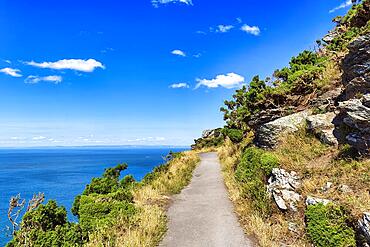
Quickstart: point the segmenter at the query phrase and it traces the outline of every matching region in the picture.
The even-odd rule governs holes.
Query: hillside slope
[[[225,107],[221,108],[226,122],[225,127],[204,132],[202,138],[195,140],[194,149],[212,149],[217,150],[222,161],[225,180],[229,193],[242,224],[248,233],[254,235],[260,246],[320,246],[324,247],[337,246],[370,246],[370,86],[370,0],[365,0],[354,5],[345,16],[335,18],[336,27],[321,40],[317,41],[317,49],[313,51],[304,51],[291,59],[289,66],[275,71],[272,77],[263,80],[256,75],[249,85],[237,90],[232,99],[225,101]]]

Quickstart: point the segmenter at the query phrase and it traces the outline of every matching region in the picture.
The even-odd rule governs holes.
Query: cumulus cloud
[[[67,69],[85,72],[93,72],[96,68],[100,68],[105,69],[105,66],[100,62],[94,59],[89,59],[85,60],[81,59],[65,59],[54,62],[44,62],[38,63],[33,61],[27,62],[25,63],[28,65],[41,68],[47,68],[61,70]]]
[[[4,69],[0,69],[0,72],[8,75],[14,77],[21,77],[23,76],[19,73],[20,71],[19,69],[7,68],[2,68]]]
[[[332,13],[336,11],[341,9],[346,8],[352,5],[352,1],[350,0],[346,0],[348,1],[344,2],[338,6],[330,10],[329,13]]]
[[[181,88],[189,88],[189,85],[186,83],[177,83],[170,85],[170,88],[176,89]]]
[[[225,88],[230,89],[234,88],[239,87],[245,82],[245,78],[242,76],[235,73],[229,73],[225,75],[217,75],[216,78],[208,80],[209,79],[195,79],[198,83],[195,88],[196,89],[202,86],[204,86],[210,88],[224,87]]]
[[[231,25],[224,25],[220,24],[222,25],[218,25],[216,29],[216,32],[223,33],[225,33],[229,31],[235,27]]]
[[[193,5],[192,0],[153,0],[151,1],[153,6],[157,8],[158,7],[161,5],[172,3],[180,3],[188,5]]]
[[[241,30],[250,34],[257,36],[260,34],[260,28],[257,26],[250,26],[246,24],[244,24],[241,28]]]
[[[51,82],[55,84],[62,82],[62,77],[57,75],[46,76],[42,77],[38,76],[31,76],[33,75],[29,76],[25,79],[25,83],[34,84],[36,84],[43,81],[47,82]]]
[[[177,50],[173,50],[171,53],[174,55],[186,57],[186,53],[184,51],[176,49]]]

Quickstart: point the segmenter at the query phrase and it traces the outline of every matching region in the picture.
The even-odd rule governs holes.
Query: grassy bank
[[[241,223],[247,233],[254,237],[260,246],[279,246],[283,243],[292,246],[312,246],[312,242],[317,246],[351,246],[356,240],[356,223],[362,212],[370,209],[370,198],[368,192],[370,185],[369,173],[370,159],[355,159],[345,156],[345,150],[340,151],[336,148],[325,145],[312,136],[302,131],[298,133],[286,136],[279,147],[273,151],[265,151],[252,147],[247,147],[240,145],[236,145],[227,140],[223,146],[218,149],[223,168],[223,173],[230,197],[234,204]],[[272,200],[265,195],[268,173],[263,172],[276,165],[288,171],[295,171],[300,175],[302,184],[299,191],[303,198],[298,206],[298,213],[280,212]],[[306,209],[304,199],[309,196],[328,199],[332,201],[331,206],[325,207],[319,206]],[[239,169],[244,169],[244,174],[250,173],[254,175],[243,181],[238,174]],[[330,242],[338,238],[347,241],[342,245],[337,241],[334,245]],[[312,217],[320,214],[329,218],[321,218]],[[324,189],[328,182],[332,183],[330,188]],[[339,225],[338,229],[331,226]],[[290,228],[294,224],[294,231]]]
[[[106,169],[102,177],[92,179],[91,183],[87,185],[83,193],[75,198],[72,211],[79,219],[78,223],[72,223],[67,221],[65,208],[57,205],[54,201],[39,205],[26,213],[21,222],[19,230],[15,232],[13,239],[7,246],[128,246],[132,247],[155,246],[159,243],[166,231],[166,216],[165,212],[171,195],[178,193],[190,182],[193,171],[199,161],[197,153],[193,151],[187,151],[180,153],[172,154],[166,163],[156,168],[150,173],[146,175],[142,181],[137,182],[129,175],[120,180],[120,173],[128,167],[124,163],[115,167]]]

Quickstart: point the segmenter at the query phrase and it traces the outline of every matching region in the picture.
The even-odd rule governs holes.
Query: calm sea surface
[[[70,211],[71,206],[76,195],[80,194],[93,177],[101,176],[104,171],[104,168],[114,166],[119,163],[127,163],[129,167],[122,175],[131,174],[139,181],[145,174],[149,172],[156,166],[163,163],[162,157],[172,151],[176,152],[185,150],[187,148],[147,147],[140,147],[136,148],[128,147],[84,147],[82,148],[58,148],[36,149],[0,149],[0,246],[4,246],[9,239],[6,235],[5,229],[8,224],[7,211],[10,197],[20,193],[22,198],[29,200],[34,193],[43,192],[45,193],[46,200],[53,199],[57,200],[58,204],[65,206],[69,214],[69,220],[75,220]]]

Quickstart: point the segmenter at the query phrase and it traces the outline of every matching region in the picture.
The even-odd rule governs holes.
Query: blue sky
[[[224,100],[230,98],[236,88],[249,81],[254,75],[269,76],[275,69],[285,66],[291,57],[306,49],[313,49],[315,41],[333,27],[331,19],[346,12],[350,1],[336,0],[271,1],[243,0],[214,1],[206,0],[156,0],[117,1],[109,0],[20,1],[0,0],[0,146],[6,147],[15,146],[144,145],[188,145],[206,129],[223,126],[222,114],[218,111]]]

